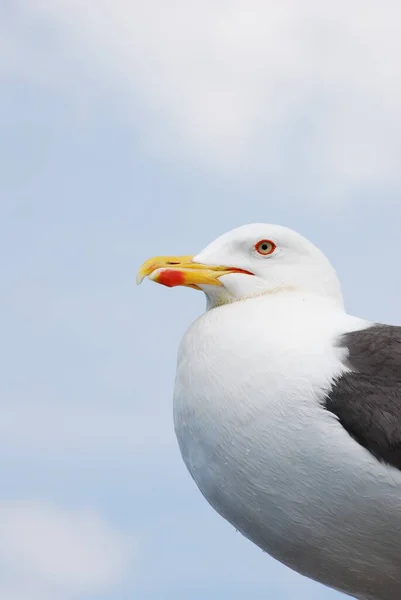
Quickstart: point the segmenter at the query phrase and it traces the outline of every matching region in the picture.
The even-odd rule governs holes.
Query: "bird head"
[[[281,291],[297,291],[317,294],[330,297],[342,303],[340,284],[333,268],[323,253],[307,239],[289,228],[267,224],[253,224],[240,227],[220,236],[196,255],[174,256],[160,256],[149,259],[140,268],[137,278],[139,284],[146,276],[151,280],[169,287],[186,286],[201,290],[207,295],[209,308],[219,305],[260,295],[277,293]]]

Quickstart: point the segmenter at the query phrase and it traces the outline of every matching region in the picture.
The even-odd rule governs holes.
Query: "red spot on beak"
[[[173,287],[183,285],[185,282],[185,274],[177,269],[163,269],[158,275],[157,282],[168,287]]]

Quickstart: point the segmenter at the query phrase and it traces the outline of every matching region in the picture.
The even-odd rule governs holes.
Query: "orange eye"
[[[255,250],[260,254],[264,256],[265,256],[269,255],[273,253],[276,247],[276,245],[270,240],[262,240],[255,244]]]

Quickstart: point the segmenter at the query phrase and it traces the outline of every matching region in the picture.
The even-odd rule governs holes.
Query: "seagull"
[[[186,286],[205,292],[207,309],[187,330],[179,347],[174,396],[174,426],[183,461],[204,497],[220,515],[265,552],[302,575],[360,600],[399,600],[401,596],[401,327],[371,322],[350,315],[345,312],[339,279],[326,256],[306,238],[286,227],[266,223],[241,226],[217,238],[196,256],[159,256],[146,261],[138,272],[138,284],[145,278],[169,287]]]

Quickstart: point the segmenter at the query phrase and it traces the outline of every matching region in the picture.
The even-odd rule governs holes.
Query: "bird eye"
[[[264,256],[265,256],[269,255],[273,253],[276,247],[276,245],[270,240],[262,240],[255,244],[255,250],[260,254]]]

